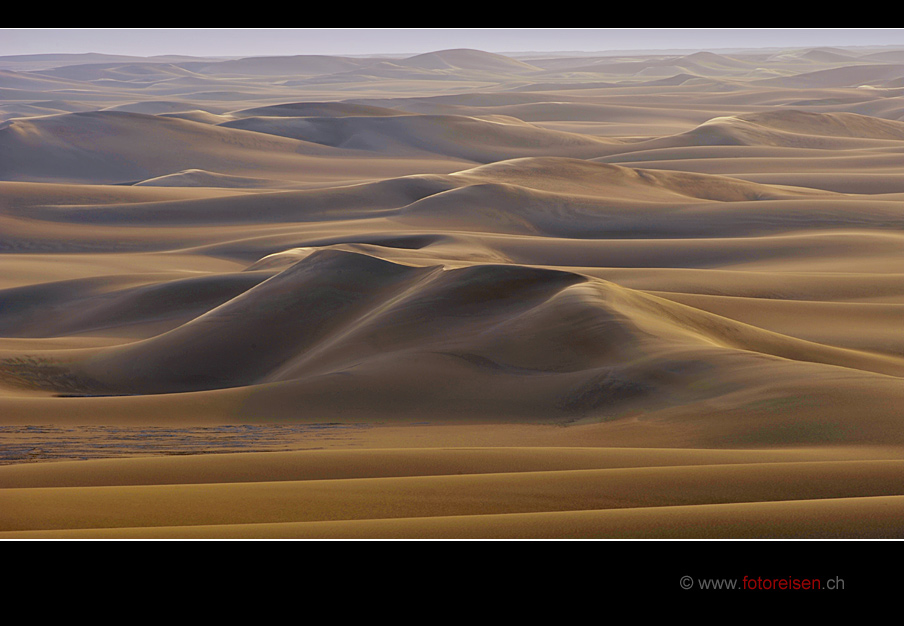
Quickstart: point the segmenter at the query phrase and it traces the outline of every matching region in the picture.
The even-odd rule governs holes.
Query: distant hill
[[[540,68],[527,63],[496,54],[470,49],[453,49],[418,55],[404,60],[394,62],[398,65],[408,67],[432,70],[454,69],[514,72],[523,72],[540,71]]]
[[[11,69],[23,71],[43,70],[72,65],[101,64],[148,63],[164,63],[211,62],[219,59],[178,55],[169,55],[149,57],[92,53],[84,53],[82,54],[45,54],[0,56],[0,69]]]
[[[215,75],[228,74],[269,76],[292,75],[316,75],[329,74],[353,70],[373,64],[377,61],[362,59],[355,59],[344,57],[316,55],[300,55],[294,56],[252,57],[209,64],[202,67],[193,66],[194,71],[204,74],[211,74]]]

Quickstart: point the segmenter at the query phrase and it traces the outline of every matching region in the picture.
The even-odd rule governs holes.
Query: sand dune
[[[175,101],[155,100],[154,101],[138,102],[111,107],[104,110],[113,111],[120,111],[130,113],[137,113],[147,115],[157,115],[177,113],[183,113],[197,111],[197,106],[191,103]],[[213,111],[205,111],[212,115],[216,115],[217,108],[213,108]]]
[[[300,103],[284,104],[253,108],[234,112],[233,116],[241,118],[248,117],[350,117],[381,116],[391,116],[400,115],[399,111],[389,108],[341,102],[298,102]]]
[[[623,145],[611,150],[610,155],[620,152],[634,154],[666,149],[719,146],[770,147],[809,150],[895,149],[900,149],[904,125],[900,122],[849,113],[812,113],[791,110],[772,113],[764,113],[714,118],[689,131],[672,136]]]
[[[69,65],[42,71],[43,75],[81,81],[104,81],[151,82],[183,76],[191,76],[193,73],[175,65],[164,63],[149,63],[127,64],[114,63],[106,64],[97,64],[93,63],[84,65]]]
[[[764,186],[716,176],[660,172],[571,159],[546,157],[508,160],[453,174],[457,178],[487,182],[500,182],[515,184],[542,191],[563,192],[580,196],[586,195],[610,199],[641,199],[645,201],[676,201],[675,196],[725,202],[813,195],[811,190]]]
[[[228,114],[217,114],[202,110],[195,109],[187,111],[181,111],[173,113],[161,113],[160,117],[171,117],[190,121],[215,125],[230,121],[234,118]]]
[[[764,85],[806,88],[844,87],[859,87],[865,85],[881,86],[886,81],[898,78],[904,73],[904,65],[882,65],[850,65],[842,67],[818,70],[786,77],[768,79],[761,81]]]
[[[794,537],[896,537],[900,535],[899,460],[827,460],[840,455],[829,450],[803,450],[774,454],[749,452],[721,458],[717,451],[667,451],[564,448],[454,449],[439,450],[325,451],[272,455],[240,455],[223,458],[142,459],[42,466],[0,468],[3,537],[224,537],[310,538],[317,537],[629,537],[716,537],[724,535]],[[782,488],[776,476],[794,476],[794,489]],[[487,496],[501,490],[511,495],[503,501]],[[867,512],[869,523],[857,518]],[[41,506],[54,501],[56,508]]]
[[[229,59],[68,55],[0,58],[0,538],[901,538],[904,380],[904,114],[901,50],[825,48],[782,50],[503,55],[463,49],[390,57],[296,56]]]
[[[331,169],[323,164],[312,164],[306,157],[346,158],[365,157],[340,148],[277,136],[167,117],[132,113],[107,111],[71,114],[5,122],[0,129],[0,152],[4,156],[0,171],[2,179],[99,184],[131,183],[192,169],[201,169],[229,175],[254,178],[262,172],[279,177],[295,178],[312,169]]]
[[[495,119],[491,121],[460,116],[419,116],[315,118],[246,118],[223,124],[224,127],[264,133],[338,148],[400,154],[417,154],[430,153],[484,163],[511,158],[542,155],[583,157],[600,156],[608,142],[600,139],[541,129],[516,119]]]
[[[67,528],[130,527],[143,520],[156,522],[147,526],[175,526],[328,521],[331,514],[342,520],[423,517],[426,510],[434,517],[536,513],[536,490],[556,495],[543,502],[546,511],[579,511],[662,507],[662,503],[672,501],[677,506],[724,504],[726,490],[748,489],[753,502],[793,501],[851,497],[848,493],[885,497],[899,496],[900,461],[873,461],[858,463],[813,463],[723,466],[647,468],[628,470],[575,470],[438,477],[422,476],[408,478],[289,481],[231,484],[183,485],[162,489],[156,486],[117,488],[72,487],[48,495],[59,503],[58,513],[27,505],[36,496],[31,488],[3,489],[6,529],[21,530],[20,517],[42,517],[44,529]],[[775,486],[776,479],[791,470],[797,478],[794,488]],[[502,503],[487,496],[500,491],[511,495]],[[198,509],[197,501],[207,501],[207,511]],[[97,513],[112,510],[121,512],[113,517]],[[391,495],[403,492],[408,497],[391,499]],[[167,512],[155,520],[155,510]],[[850,484],[860,480],[859,488]]]
[[[166,174],[203,162],[206,169],[217,170],[232,161],[218,149],[225,147],[227,151],[247,151],[245,158],[265,163],[293,157],[300,147],[298,143],[285,139],[251,135],[175,119],[121,112],[95,112],[63,115],[9,123],[0,131],[0,151],[4,156],[0,174],[5,180],[71,180],[94,183],[116,183],[143,179]],[[311,146],[314,153],[323,152],[321,148]]]
[[[141,342],[94,351],[38,354],[4,360],[4,381],[15,386],[81,395],[128,395],[183,392],[291,381],[317,385],[318,377],[345,371],[358,379],[358,389],[378,388],[386,375],[407,378],[407,366],[417,354],[423,377],[468,381],[476,368],[517,381],[528,378],[563,387],[557,394],[559,412],[582,414],[607,397],[610,404],[644,399],[662,394],[662,384],[684,386],[689,382],[676,372],[661,371],[654,357],[679,349],[687,353],[687,369],[709,366],[737,350],[806,363],[817,363],[889,376],[904,376],[904,358],[814,343],[767,331],[683,305],[621,289],[565,272],[487,265],[445,271],[438,267],[409,267],[354,253],[323,251],[311,255],[263,283],[255,275],[238,275],[228,288],[249,290],[172,331]],[[162,298],[159,289],[123,293],[124,302],[106,304],[108,317],[137,306],[135,298]],[[531,335],[537,354],[525,349],[517,338]],[[177,286],[195,294],[197,282]],[[28,301],[31,294],[14,292],[10,297]],[[140,307],[147,316],[154,317],[154,306]],[[622,367],[642,355],[641,366]],[[574,342],[586,347],[579,351],[564,348]],[[165,288],[179,299],[176,283]],[[195,308],[211,302],[192,298]],[[85,312],[87,301],[73,304]],[[209,295],[223,300],[223,290]],[[93,310],[90,320],[103,315]],[[431,309],[433,320],[424,321]]]
[[[101,64],[152,63],[157,62],[174,63],[192,61],[198,61],[197,58],[174,55],[166,55],[154,57],[146,57],[127,55],[92,53],[50,53],[46,54],[33,54],[9,55],[0,57],[0,67],[16,69],[23,71],[37,71],[72,65]]]
[[[0,87],[11,89],[36,90],[36,91],[62,89],[78,85],[78,83],[58,78],[51,76],[37,75],[29,73],[5,70],[0,70]]]
[[[774,114],[759,114],[725,119],[719,118],[711,121],[691,132],[691,137],[705,145],[769,145],[824,149],[837,148],[841,149],[868,146],[872,143],[865,141],[850,141],[848,139],[901,141],[904,136],[904,124],[851,114],[811,114],[790,111]]]
[[[324,72],[315,77],[290,80],[287,84],[294,86],[369,82],[375,79],[386,81],[442,81],[446,83],[451,81],[508,82],[514,77],[540,72],[540,69],[526,62],[502,55],[468,49],[454,49],[427,53],[400,59],[396,58],[387,59],[373,58],[356,66],[334,71]]]
[[[398,62],[399,65],[432,70],[454,68],[487,71],[512,72],[531,72],[539,69],[527,63],[523,62],[501,55],[484,52],[479,50],[461,49],[455,49],[417,55]]]
[[[369,65],[371,61],[335,56],[313,55],[300,55],[298,56],[268,57],[260,57],[223,61],[206,64],[196,69],[199,73],[215,75],[227,74],[265,76],[277,76],[302,74],[309,75],[329,74]]]
[[[187,187],[238,188],[242,189],[249,188],[277,188],[289,186],[289,182],[262,178],[253,178],[220,174],[197,169],[191,169],[176,173],[149,179],[135,183],[136,186]]]
[[[27,104],[21,103],[13,103],[7,104],[2,107],[3,115],[8,118],[27,117],[58,114],[65,112],[79,112],[93,109],[90,105],[82,103],[73,102],[61,100],[32,102]]]
[[[4,305],[2,316],[3,335],[7,337],[48,337],[71,334],[115,326],[128,326],[148,321],[190,319],[219,305],[261,282],[265,277],[247,273],[172,280],[156,284],[154,275],[146,276],[146,284],[135,285],[141,278],[121,277],[117,280],[111,277],[95,278],[45,284],[0,291]],[[42,315],[36,310],[35,301],[41,301]]]

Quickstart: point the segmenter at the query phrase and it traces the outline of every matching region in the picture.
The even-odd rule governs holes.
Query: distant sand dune
[[[262,164],[291,159],[301,147],[298,142],[282,138],[243,133],[177,119],[111,111],[73,114],[40,118],[34,121],[17,121],[0,131],[0,152],[3,156],[0,174],[4,179],[49,180],[107,183],[141,180],[200,165],[215,172],[228,167],[232,160],[228,153],[241,154]],[[312,145],[313,154],[324,154],[325,148]]]
[[[460,116],[406,115],[387,117],[267,118],[245,118],[223,124],[224,127],[264,133],[337,148],[405,154],[410,151],[417,153],[431,153],[483,163],[518,157],[546,155],[584,157],[601,156],[612,141],[541,129],[519,121],[501,123]]]
[[[176,173],[158,177],[135,183],[136,186],[190,187],[237,188],[277,188],[290,185],[286,182],[262,178],[252,178],[219,174],[196,169],[192,169]]]
[[[902,148],[900,143],[904,138],[904,123],[848,113],[826,114],[791,111],[764,113],[714,118],[689,131],[674,136],[633,143],[615,150],[610,150],[610,154],[703,146],[772,146],[776,147],[817,150],[848,150],[860,148]]]
[[[521,62],[504,56],[476,50],[464,49],[454,49],[418,55],[402,61],[398,64],[426,69],[446,69],[450,68],[473,69],[484,71],[530,72],[539,69],[527,63]]]
[[[316,75],[339,72],[365,66],[373,63],[367,60],[342,57],[336,57],[321,55],[297,55],[299,56],[261,57],[222,61],[200,65],[198,73],[213,75],[233,74],[240,75],[267,76],[295,75],[299,74]]]
[[[401,112],[390,108],[341,102],[298,102],[300,103],[284,104],[259,107],[233,112],[232,115],[238,118],[255,117],[333,117],[396,116]]]
[[[896,59],[899,64],[887,65],[848,65],[836,68],[822,69],[792,76],[762,80],[761,84],[773,86],[807,88],[846,87],[857,87],[867,84],[881,84],[885,81],[900,77],[904,72],[904,65],[900,64],[900,59]]]

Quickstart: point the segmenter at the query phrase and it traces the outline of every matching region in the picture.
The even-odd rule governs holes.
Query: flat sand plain
[[[472,50],[449,50],[407,58],[296,57],[183,61],[0,58],[0,538],[904,538],[904,49],[794,49],[672,55],[503,56]]]

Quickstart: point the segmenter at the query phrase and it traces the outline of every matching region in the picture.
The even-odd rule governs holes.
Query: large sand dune
[[[472,50],[448,50],[408,57],[293,56],[222,59],[50,55],[0,58],[0,538],[632,538],[901,538],[904,506],[904,107],[902,51],[821,48],[759,51],[504,56]]]
[[[395,116],[304,118],[245,118],[220,125],[229,128],[245,130],[339,148],[403,155],[412,154],[438,154],[443,156],[484,163],[525,156],[563,156],[586,157],[600,156],[610,142],[601,139],[539,128],[517,119],[497,116],[489,120],[460,116],[404,115]]]

